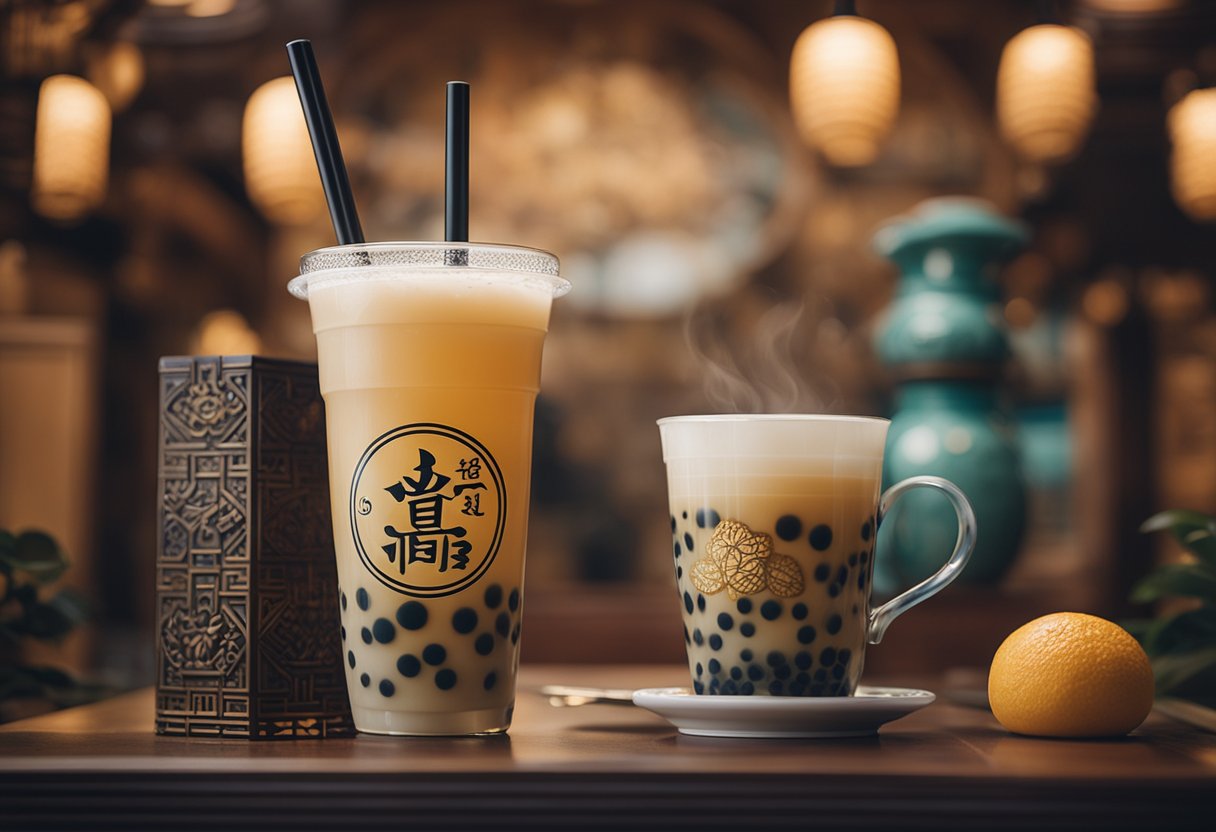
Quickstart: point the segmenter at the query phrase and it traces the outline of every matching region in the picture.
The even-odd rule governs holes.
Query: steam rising
[[[822,413],[828,402],[814,390],[834,387],[830,381],[821,378],[811,383],[814,327],[810,325],[805,303],[783,302],[771,306],[746,327],[754,334],[733,345],[729,322],[724,315],[703,309],[690,316],[686,322],[686,339],[704,380],[705,395],[716,413]]]

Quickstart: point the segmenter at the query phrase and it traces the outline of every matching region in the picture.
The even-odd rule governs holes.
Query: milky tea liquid
[[[874,425],[824,426],[823,449],[790,447],[782,440],[804,434],[777,425],[768,439],[762,425],[749,424],[746,447],[730,452],[737,439],[725,423],[663,424],[667,460],[673,553],[693,689],[702,695],[846,696],[854,693],[862,671],[875,543],[875,519],[881,476],[881,449],[886,423]],[[850,444],[871,452],[850,455]],[[838,443],[843,454],[832,453]]]
[[[364,732],[409,734],[499,733],[510,725],[519,648],[534,404],[538,390],[542,348],[555,286],[506,274],[394,268],[382,278],[312,282],[308,293],[319,358],[320,388],[325,399],[333,518],[347,682],[356,726]]]

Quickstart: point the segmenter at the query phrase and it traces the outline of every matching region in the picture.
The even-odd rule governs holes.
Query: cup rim
[[[656,421],[656,425],[688,423],[775,422],[804,422],[868,424],[873,425],[890,424],[889,418],[871,416],[818,414],[696,414],[692,415],[670,416],[661,418]]]

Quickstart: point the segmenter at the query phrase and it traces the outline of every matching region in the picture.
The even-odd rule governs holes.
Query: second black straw
[[[469,182],[470,90],[468,82],[452,81],[447,83],[445,210],[445,241],[468,242]]]

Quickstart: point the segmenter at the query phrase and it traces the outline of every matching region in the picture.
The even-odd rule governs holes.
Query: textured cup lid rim
[[[306,300],[311,286],[356,280],[390,279],[403,267],[408,267],[417,274],[441,274],[446,273],[516,275],[520,282],[549,292],[555,298],[569,292],[570,283],[559,275],[559,259],[550,252],[530,247],[490,243],[426,241],[387,241],[320,248],[301,256],[300,274],[289,282],[288,290],[295,297]]]

